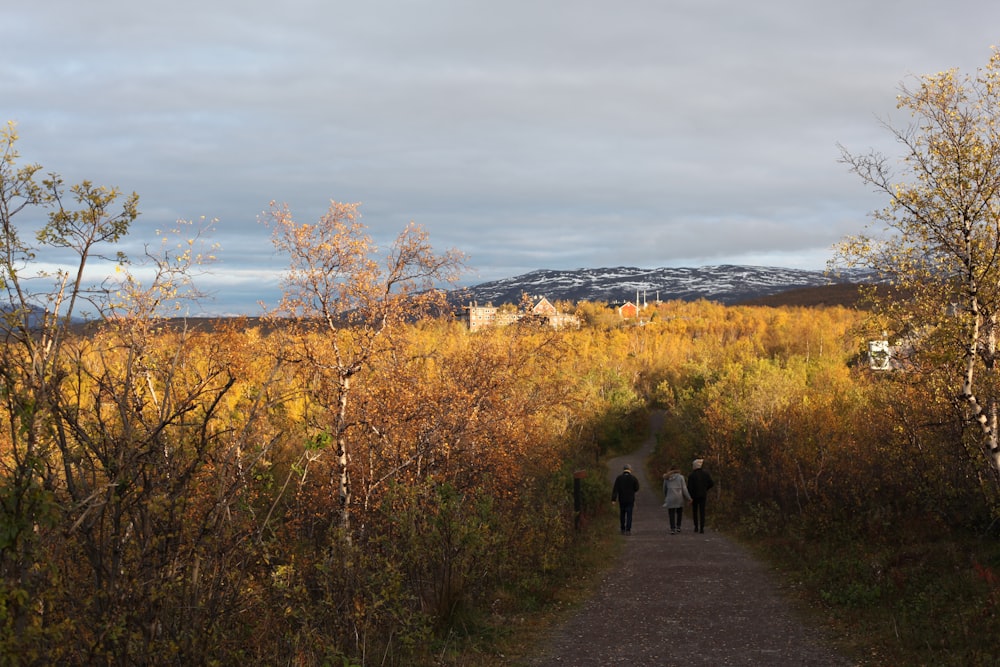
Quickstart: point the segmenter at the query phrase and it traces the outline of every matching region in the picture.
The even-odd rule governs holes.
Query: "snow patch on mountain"
[[[459,298],[466,303],[473,302],[484,304],[519,303],[524,292],[533,298],[545,297],[550,300],[618,302],[629,301],[710,300],[729,305],[798,288],[837,284],[865,282],[869,275],[858,270],[832,275],[825,272],[775,267],[719,265],[692,268],[653,268],[620,267],[567,270],[538,270],[510,278],[486,282],[462,289]]]

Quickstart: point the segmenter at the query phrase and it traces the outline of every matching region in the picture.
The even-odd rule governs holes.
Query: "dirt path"
[[[693,533],[689,507],[685,509],[683,533],[671,535],[658,479],[651,480],[641,471],[656,442],[652,434],[639,450],[609,462],[608,502],[612,480],[628,462],[639,472],[641,487],[636,503],[633,526],[618,564],[609,571],[594,597],[551,635],[539,658],[527,664],[537,667],[555,665],[576,667],[621,665],[652,666],[744,665],[749,666],[848,666],[853,663],[832,651],[819,630],[805,625],[781,596],[776,579],[744,549],[712,528],[712,509],[710,496],[704,535]],[[650,433],[656,432],[660,422],[653,416]]]

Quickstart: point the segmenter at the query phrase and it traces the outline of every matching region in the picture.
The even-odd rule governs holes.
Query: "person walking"
[[[703,459],[694,459],[692,465],[693,469],[687,480],[687,487],[692,500],[692,512],[694,523],[695,533],[704,533],[706,504],[708,491],[715,485],[708,472],[703,469]]]
[[[623,471],[615,480],[612,492],[612,503],[618,502],[619,507],[621,534],[630,536],[631,530],[635,496],[639,489],[639,482],[633,474],[630,464],[625,464]]]
[[[663,477],[664,506],[668,509],[671,534],[676,534],[681,532],[684,502],[690,503],[692,499],[684,478],[679,469],[673,466]]]

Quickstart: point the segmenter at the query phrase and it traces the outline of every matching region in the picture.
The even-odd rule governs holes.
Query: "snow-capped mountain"
[[[545,297],[551,300],[620,302],[640,300],[655,301],[707,299],[729,305],[798,288],[865,282],[868,275],[859,271],[829,276],[826,272],[772,267],[720,265],[692,268],[662,268],[648,269],[624,267],[568,270],[538,270],[510,278],[481,283],[461,290],[460,299],[466,303],[473,302],[484,304],[519,303],[524,292],[534,298]]]

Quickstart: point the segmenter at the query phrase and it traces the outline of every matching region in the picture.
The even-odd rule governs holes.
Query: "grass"
[[[877,534],[836,530],[820,533],[792,522],[781,533],[763,533],[755,529],[751,510],[748,522],[730,521],[730,531],[757,555],[774,566],[786,581],[786,588],[799,610],[813,621],[828,626],[840,648],[860,665],[922,665],[976,667],[1000,665],[1000,545],[995,538],[984,539],[960,530],[932,530],[909,527],[884,530]]]
[[[519,664],[535,656],[550,632],[591,598],[607,569],[613,566],[623,544],[617,537],[617,516],[602,508],[585,529],[581,530],[566,562],[572,565],[548,579],[545,600],[536,599],[506,600],[503,609],[484,619],[475,636],[456,643],[451,652],[438,664],[495,667]]]

